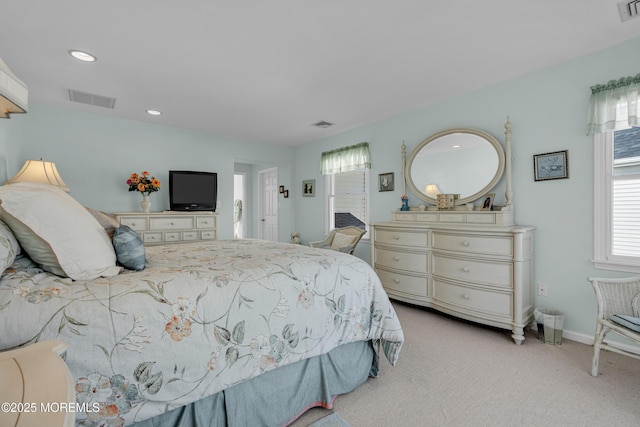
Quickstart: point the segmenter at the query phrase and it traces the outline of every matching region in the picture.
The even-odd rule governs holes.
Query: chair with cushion
[[[319,248],[331,249],[337,251],[352,254],[361,238],[367,231],[354,226],[349,226],[345,227],[332,229],[323,241],[309,242],[309,246]]]
[[[597,377],[600,352],[601,349],[607,350],[635,358],[640,360],[640,351],[634,351],[609,342],[603,342],[608,332],[613,332],[634,342],[640,344],[640,276],[618,279],[604,278],[589,278],[593,286],[596,296],[598,308],[597,319],[597,324],[594,343],[594,351],[591,375]]]

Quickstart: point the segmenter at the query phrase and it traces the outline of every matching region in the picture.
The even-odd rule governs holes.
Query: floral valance
[[[623,129],[634,126],[640,126],[640,111],[639,107],[640,99],[640,73],[632,77],[624,77],[617,80],[612,80],[604,85],[596,85],[591,87],[592,94],[590,100],[588,117],[587,134],[601,133],[610,130],[616,130]]]
[[[322,153],[321,160],[321,174],[325,175],[356,170],[366,168],[371,168],[369,145],[366,141],[358,144],[329,151]]]

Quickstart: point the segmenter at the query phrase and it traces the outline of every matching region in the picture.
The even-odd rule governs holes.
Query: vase
[[[408,198],[401,198],[402,204],[401,209],[399,210],[404,211],[409,211],[408,200]]]
[[[149,196],[144,194],[142,196],[141,206],[144,213],[145,211],[145,213],[150,211],[150,206],[151,204]]]

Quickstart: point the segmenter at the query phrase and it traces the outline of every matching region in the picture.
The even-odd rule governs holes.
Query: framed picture
[[[535,155],[533,156],[534,170],[534,177],[535,181],[551,180],[556,179],[563,179],[568,178],[568,150],[559,151]]]
[[[302,183],[302,191],[303,197],[314,197],[315,195],[315,180],[304,180]]]
[[[492,210],[494,198],[495,198],[495,193],[489,193],[484,196],[482,200],[482,204],[480,205],[479,210]]]
[[[379,192],[388,191],[393,191],[394,189],[394,173],[393,172],[389,173],[379,174],[379,178],[378,182],[379,186]]]
[[[280,194],[284,193],[285,189],[286,188],[282,185],[280,186],[279,187],[279,193],[282,193]]]
[[[283,196],[284,198],[288,198],[289,196],[289,190],[284,190],[283,192]]]

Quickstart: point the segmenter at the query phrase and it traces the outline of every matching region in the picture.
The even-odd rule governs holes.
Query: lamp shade
[[[28,95],[28,89],[26,85],[16,77],[5,63],[0,58],[0,118],[9,118],[9,114],[16,113],[27,113]]]
[[[5,183],[8,184],[22,182],[33,182],[54,185],[60,187],[66,192],[70,192],[69,188],[60,176],[54,163],[52,162],[45,161],[41,160],[27,160],[20,171]]]
[[[436,184],[427,184],[424,191],[427,196],[434,198],[439,194],[441,194],[441,192],[437,186]]]

